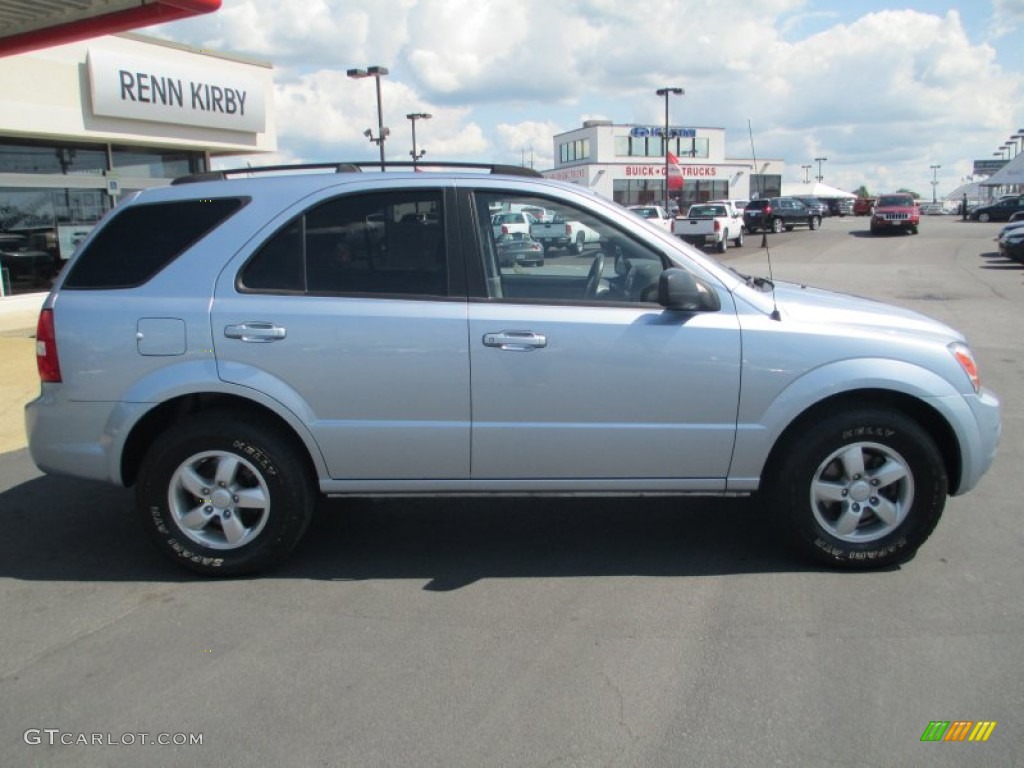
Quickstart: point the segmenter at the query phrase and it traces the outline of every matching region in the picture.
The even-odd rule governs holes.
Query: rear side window
[[[182,253],[241,208],[247,200],[236,198],[179,201],[131,206],[116,214],[91,242],[75,263],[62,287],[71,289],[106,289],[134,287],[146,282]]]
[[[406,190],[390,192],[348,195],[328,200],[307,211],[270,237],[241,270],[236,284],[242,292],[303,293],[316,295],[427,296],[448,296],[448,269],[443,226],[443,193],[439,190]]]

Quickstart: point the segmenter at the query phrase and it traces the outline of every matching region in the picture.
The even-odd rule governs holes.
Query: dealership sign
[[[996,160],[973,160],[973,175],[990,176],[994,174],[1004,167],[1009,162],[1005,159],[1000,159]]]
[[[625,170],[626,177],[653,177],[658,176],[665,177],[665,165],[650,165],[626,165]],[[705,178],[717,176],[717,166],[701,165],[684,165],[680,164],[679,168],[682,176],[686,177]]]
[[[630,136],[635,138],[656,137],[660,137],[665,135],[665,128],[662,126],[633,126],[630,131]],[[674,127],[670,126],[668,129],[668,138],[696,138],[696,128],[690,128]]]
[[[265,103],[262,80],[250,74],[231,70],[184,65],[153,59],[127,56],[107,51],[89,50],[88,61],[93,113],[101,116],[179,124],[255,133],[265,130]]]

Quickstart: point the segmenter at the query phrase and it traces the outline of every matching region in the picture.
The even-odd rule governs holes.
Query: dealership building
[[[124,32],[0,58],[0,208],[0,248],[5,252],[48,251],[57,267],[119,198],[134,191],[167,184],[175,177],[208,169],[214,156],[276,151],[277,140],[273,112],[273,72],[271,64],[215,51],[202,50]],[[4,295],[41,289],[31,279],[10,280],[9,269],[2,284]]]
[[[664,126],[618,124],[605,120],[588,120],[579,128],[553,136],[555,168],[543,172],[544,176],[581,185],[625,205],[659,203],[664,197],[665,169]],[[670,197],[684,210],[693,203],[715,199],[745,199],[780,195],[784,161],[772,159],[730,159],[725,156],[725,130],[721,128],[704,128],[668,126],[669,151],[678,159],[683,182],[681,189],[670,189]]]

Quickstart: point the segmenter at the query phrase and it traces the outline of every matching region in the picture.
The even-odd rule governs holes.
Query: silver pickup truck
[[[686,218],[678,217],[673,222],[673,234],[698,247],[714,246],[719,253],[726,252],[730,240],[737,247],[742,247],[744,232],[742,213],[727,201],[720,202],[696,204],[690,207]]]

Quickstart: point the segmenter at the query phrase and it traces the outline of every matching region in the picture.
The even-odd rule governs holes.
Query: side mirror
[[[721,301],[716,291],[703,281],[699,280],[687,271],[679,268],[668,268],[660,274],[658,286],[658,302],[667,309],[679,311],[717,311],[721,309]]]

